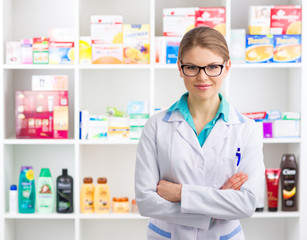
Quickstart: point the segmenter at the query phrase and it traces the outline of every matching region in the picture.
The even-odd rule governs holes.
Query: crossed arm
[[[169,181],[164,180],[160,180],[157,186],[157,194],[161,197],[171,202],[180,202],[181,200],[181,194],[182,186],[181,184],[177,184]],[[232,176],[225,184],[221,189],[222,190],[231,189],[236,190],[240,190],[241,186],[248,180],[248,175],[241,172],[239,172]]]

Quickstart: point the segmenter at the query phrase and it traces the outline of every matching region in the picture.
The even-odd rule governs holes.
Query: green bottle
[[[54,208],[55,202],[55,195],[52,177],[51,178],[50,170],[47,168],[42,168],[40,174],[37,185],[36,203],[37,207],[37,211],[40,213],[44,213],[48,214],[52,213]]]
[[[33,168],[30,166],[22,166],[21,169],[19,181],[18,196],[18,203],[19,213],[34,213],[35,211],[35,185]]]

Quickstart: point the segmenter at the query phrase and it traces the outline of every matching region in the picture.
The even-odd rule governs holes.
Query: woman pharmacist
[[[265,170],[263,162],[262,139],[253,121],[245,117],[235,110],[219,92],[220,88],[230,69],[231,65],[227,44],[223,36],[216,30],[205,27],[198,27],[185,34],[180,44],[177,63],[180,76],[183,80],[187,91],[177,102],[168,109],[155,115],[147,122],[138,146],[135,174],[135,185],[136,199],[141,215],[151,217],[147,232],[147,239],[204,240],[241,240],[245,239],[240,223],[238,219],[247,218],[253,215],[258,197],[261,193]]]

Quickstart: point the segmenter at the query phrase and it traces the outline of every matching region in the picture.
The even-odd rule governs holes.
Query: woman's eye
[[[208,70],[214,70],[218,68],[220,66],[213,66],[215,65],[209,66],[211,65],[207,66]]]
[[[187,68],[186,66],[187,70],[196,70],[198,68],[195,66],[187,66]]]

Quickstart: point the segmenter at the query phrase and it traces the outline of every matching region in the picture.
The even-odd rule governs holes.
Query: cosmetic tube
[[[267,187],[268,208],[269,211],[277,211],[278,205],[278,197],[279,181],[281,170],[279,169],[266,169],[265,171]]]

